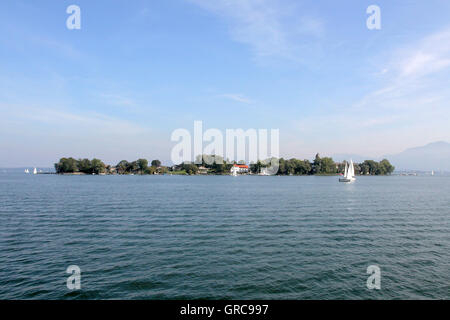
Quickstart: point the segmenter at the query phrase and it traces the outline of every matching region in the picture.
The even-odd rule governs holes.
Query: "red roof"
[[[249,167],[246,165],[242,165],[234,164],[235,167],[244,168],[248,169]]]

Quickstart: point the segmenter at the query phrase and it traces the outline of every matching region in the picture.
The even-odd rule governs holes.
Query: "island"
[[[154,160],[149,164],[148,159],[140,159],[130,162],[124,159],[115,165],[107,165],[102,161],[98,159],[76,159],[72,157],[66,158],[61,158],[54,166],[57,174],[85,175],[162,175],[166,174],[179,175],[229,175],[234,169],[240,174],[256,175],[262,173],[264,169],[268,167],[271,159],[264,161],[258,161],[249,165],[242,161],[225,161],[221,156],[213,155],[199,155],[196,159],[195,163],[187,162],[171,166],[163,166],[160,160]],[[277,175],[339,175],[344,173],[346,162],[336,162],[330,157],[321,157],[317,153],[313,161],[305,159],[303,160],[293,158],[288,160],[283,158],[278,158],[279,168]],[[366,160],[361,163],[354,163],[355,175],[391,175],[395,168],[386,158],[378,162],[373,160]]]

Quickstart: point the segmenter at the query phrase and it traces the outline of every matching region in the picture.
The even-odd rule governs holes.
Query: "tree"
[[[309,161],[305,159],[306,160],[300,161],[297,164],[297,169],[296,171],[297,173],[302,175],[306,175],[310,174],[312,170],[312,166],[310,162]]]
[[[141,174],[145,172],[145,171],[148,167],[148,160],[144,159],[138,159],[137,162],[137,166]]]
[[[186,162],[182,164],[182,168],[186,171],[187,174],[196,174],[198,171],[198,167],[194,164],[187,162]]]
[[[313,162],[312,168],[312,172],[313,174],[317,174],[322,172],[322,170],[321,163],[322,165],[321,159],[319,153],[317,153]]]
[[[332,174],[336,173],[336,165],[331,157],[325,157],[321,159],[321,172],[319,173],[326,174]]]
[[[391,174],[395,169],[395,167],[391,165],[389,161],[387,159],[383,159],[379,164],[379,170],[380,174],[387,175]]]
[[[128,168],[130,165],[128,161],[124,160],[122,160],[116,165],[116,169],[119,174],[125,174],[127,172]]]
[[[58,173],[73,173],[78,171],[78,166],[77,161],[73,158],[61,158],[58,163],[55,163],[55,171]]]
[[[97,174],[104,173],[105,171],[106,166],[101,160],[97,159],[94,158],[91,162],[91,172]]]
[[[291,175],[293,175],[295,173],[296,165],[295,159],[289,159],[286,163],[286,174]]]
[[[262,167],[264,167],[263,163],[259,160],[258,159],[256,163],[251,163],[250,166],[250,171],[255,174],[259,173]]]
[[[377,174],[378,170],[379,164],[373,160],[366,160],[360,165],[361,169],[361,173],[366,175],[371,174],[369,175],[373,175]]]
[[[317,153],[313,162],[312,167],[312,174],[332,174],[337,172],[336,165],[332,158],[328,157],[321,158],[319,154]]]
[[[144,170],[144,174],[150,174],[150,175],[154,174],[156,170],[155,167],[149,166],[151,167],[148,167]]]
[[[277,173],[278,175],[282,175],[286,174],[286,163],[285,159],[281,158],[279,160],[279,168]]]
[[[159,160],[154,160],[151,162],[151,166],[156,167],[160,167],[161,165],[161,161]]]
[[[358,163],[354,163],[354,171],[356,175],[360,175],[361,173],[361,169],[359,164]]]
[[[223,174],[230,171],[232,164],[225,162],[221,156],[215,156],[215,160],[213,164],[211,166],[212,171],[217,174]]]
[[[129,163],[129,165],[127,169],[127,172],[130,173],[136,173],[139,169],[137,161],[132,161],[134,162]]]
[[[92,172],[92,165],[90,160],[88,159],[79,159],[78,162],[78,169],[79,171],[87,174],[91,174]]]

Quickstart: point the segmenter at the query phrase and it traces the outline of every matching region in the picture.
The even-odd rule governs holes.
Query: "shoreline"
[[[68,176],[234,176],[231,174],[174,174],[170,173],[160,174],[108,174],[102,173],[98,174],[76,173],[59,173],[53,172],[55,173],[36,173],[39,174],[53,175]],[[269,175],[253,174],[238,174],[238,176],[255,176],[264,177],[277,176],[282,177],[280,176],[291,177],[340,177],[343,175],[337,174],[294,174],[290,175],[282,174]],[[387,174],[383,175],[356,175],[356,177],[373,176],[404,176],[399,174]]]

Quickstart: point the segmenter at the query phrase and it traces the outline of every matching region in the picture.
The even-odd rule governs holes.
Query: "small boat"
[[[434,170],[431,171],[431,176],[434,176]]]
[[[27,169],[26,168],[24,172],[27,174],[29,174],[29,170]]]
[[[347,162],[346,163],[344,173],[344,177],[339,179],[339,182],[343,182],[350,183],[355,181],[356,180],[354,172],[354,165],[352,159],[349,166]]]
[[[37,168],[34,168],[33,173],[33,174],[37,174]]]
[[[237,167],[233,166],[231,170],[231,175],[233,176],[237,176],[238,175],[237,172],[238,171]]]

